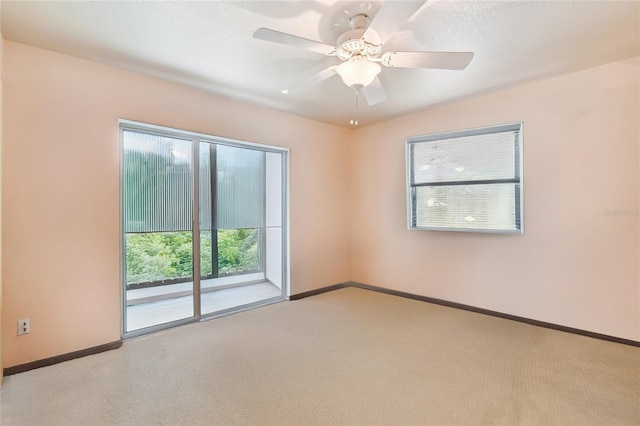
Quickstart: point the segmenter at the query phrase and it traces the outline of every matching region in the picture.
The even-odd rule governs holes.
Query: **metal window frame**
[[[120,273],[121,321],[121,338],[126,339],[133,338],[190,323],[207,320],[286,300],[289,296],[290,259],[289,222],[289,188],[290,152],[289,148],[256,143],[184,130],[119,118],[119,149],[120,165],[119,188],[120,193],[119,202]],[[282,272],[281,295],[275,297],[220,311],[202,314],[201,307],[200,262],[193,260],[193,290],[194,316],[127,332],[127,302],[125,286],[126,282],[126,260],[124,224],[124,131],[132,131],[186,140],[190,140],[193,145],[192,153],[194,166],[192,171],[193,199],[193,224],[192,228],[194,260],[200,249],[199,202],[199,174],[195,166],[199,164],[200,143],[205,142],[217,145],[223,145],[274,153],[281,155],[282,177],[281,181],[282,205],[282,243],[281,264]],[[262,242],[262,269],[266,276],[265,265],[266,261],[265,238],[261,238]]]
[[[416,230],[483,233],[516,234],[524,233],[523,157],[523,144],[524,122],[515,122],[511,123],[459,130],[442,132],[423,135],[407,137],[405,145],[406,171],[406,186],[407,224],[408,230]],[[431,142],[464,137],[469,137],[507,132],[514,132],[515,136],[514,159],[514,179],[479,180],[471,181],[449,181],[414,184],[415,175],[413,166],[414,161],[414,148],[417,143]],[[484,228],[462,228],[452,227],[418,226],[414,224],[416,204],[416,193],[415,188],[423,186],[465,186],[477,184],[498,184],[500,183],[512,183],[517,184],[515,197],[516,229],[512,230]]]

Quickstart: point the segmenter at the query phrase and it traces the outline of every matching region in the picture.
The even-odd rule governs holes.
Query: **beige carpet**
[[[159,424],[252,424],[305,425],[309,424],[422,425],[478,425],[482,424],[589,425],[640,424],[640,348],[632,347],[554,331],[510,321],[354,288],[348,288],[294,302],[285,302],[223,318],[185,326],[126,342],[120,349],[8,377],[1,391],[1,423],[30,425]]]

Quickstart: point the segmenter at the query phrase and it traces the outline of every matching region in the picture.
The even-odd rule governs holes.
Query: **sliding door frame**
[[[289,196],[289,149],[280,147],[249,142],[128,120],[119,119],[120,175],[120,228],[120,249],[121,335],[124,340],[186,324],[219,317],[289,299]],[[201,235],[200,212],[200,146],[202,142],[218,145],[257,150],[267,153],[275,153],[281,155],[281,205],[282,243],[281,264],[282,272],[281,295],[277,297],[203,315],[201,311],[201,276],[200,245]],[[192,140],[192,163],[191,178],[193,197],[191,201],[193,206],[192,225],[193,291],[193,316],[127,332],[126,257],[124,209],[124,131],[132,131],[185,140]],[[262,269],[266,277],[266,226],[261,229]]]

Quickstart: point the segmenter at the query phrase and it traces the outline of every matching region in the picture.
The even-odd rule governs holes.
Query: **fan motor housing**
[[[363,39],[363,36],[367,31],[366,27],[370,21],[366,15],[361,14],[355,16],[350,19],[351,29],[343,33],[337,40],[337,56],[344,61],[348,60],[355,55],[359,55],[370,58],[379,56],[381,52],[381,44],[378,34],[372,29],[368,31],[367,40]]]

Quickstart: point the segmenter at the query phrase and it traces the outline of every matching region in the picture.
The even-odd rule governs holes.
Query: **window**
[[[522,205],[522,123],[511,124],[418,136],[407,138],[406,153],[407,161],[408,228],[413,230],[469,231],[474,232],[523,232]]]

